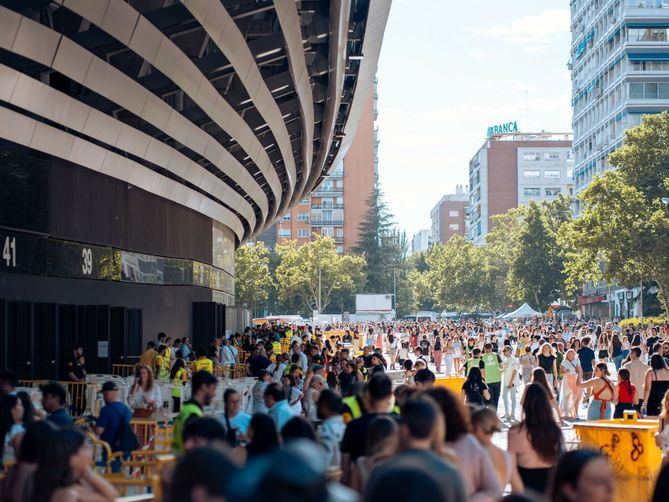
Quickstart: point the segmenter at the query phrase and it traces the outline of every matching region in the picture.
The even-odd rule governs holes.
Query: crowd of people
[[[111,380],[102,386],[104,405],[92,424],[94,433],[114,451],[126,452],[138,447],[129,426],[131,418],[154,418],[168,396],[161,396],[157,381],[170,381],[173,406],[173,452],[179,457],[174,469],[161,473],[166,500],[414,500],[461,501],[532,500],[605,502],[615,498],[615,482],[606,457],[598,451],[568,449],[562,426],[583,417],[592,420],[618,418],[627,413],[658,418],[657,442],[666,462],[659,477],[654,501],[669,497],[669,325],[638,330],[598,321],[562,323],[537,319],[525,322],[480,322],[372,323],[318,328],[262,324],[230,337],[212,339],[210,347],[193,349],[187,338],[173,341],[162,333],[141,356],[127,400],[121,400],[118,385]],[[92,469],[92,450],[85,437],[74,425],[64,388],[55,382],[42,386],[41,406],[37,408],[25,392],[16,392],[16,376],[9,371],[0,373],[0,429],[5,476],[0,487],[0,501],[112,500],[117,494],[112,485]],[[223,382],[214,370],[242,364],[255,382],[247,399],[231,387],[224,388],[221,414],[210,406]],[[457,392],[438,384],[444,378],[458,383]],[[182,399],[188,385],[191,399]],[[498,440],[504,430],[506,441]]]

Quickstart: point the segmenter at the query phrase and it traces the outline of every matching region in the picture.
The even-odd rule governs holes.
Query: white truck
[[[395,312],[392,307],[392,294],[356,294],[356,309],[355,320],[359,322],[372,321],[390,321],[395,320]]]

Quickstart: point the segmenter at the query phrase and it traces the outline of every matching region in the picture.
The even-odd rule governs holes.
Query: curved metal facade
[[[362,109],[369,99],[391,0],[0,0],[0,321],[0,339],[3,335],[3,301],[89,305],[103,304],[142,309],[144,331],[194,332],[192,302],[214,302],[234,305],[234,248],[263,231],[315,188],[350,145]]]
[[[40,1],[2,0],[0,10],[0,138],[110,176],[194,210],[232,229],[239,244],[260,232],[318,185],[355,130],[357,91],[368,96],[391,0],[333,0],[329,1],[259,0],[86,0]]]

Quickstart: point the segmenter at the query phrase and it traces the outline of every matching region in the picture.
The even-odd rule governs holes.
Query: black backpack
[[[129,422],[125,420],[123,415],[117,409],[117,413],[119,414],[120,421],[117,433],[117,439],[119,450],[125,453],[128,453],[137,449],[139,444],[138,439]]]

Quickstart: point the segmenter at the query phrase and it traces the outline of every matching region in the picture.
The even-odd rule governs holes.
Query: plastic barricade
[[[653,494],[654,484],[662,463],[662,452],[655,444],[654,435],[657,431],[658,425],[657,420],[629,420],[617,419],[586,422],[573,424],[575,431],[580,440],[580,447],[600,450],[608,456],[614,474],[616,485],[616,502],[637,502],[650,500]]]
[[[448,388],[449,389],[458,395],[461,395],[462,387],[465,381],[465,377],[458,376],[452,375],[454,376],[442,377],[436,377],[435,386],[440,387]]]

